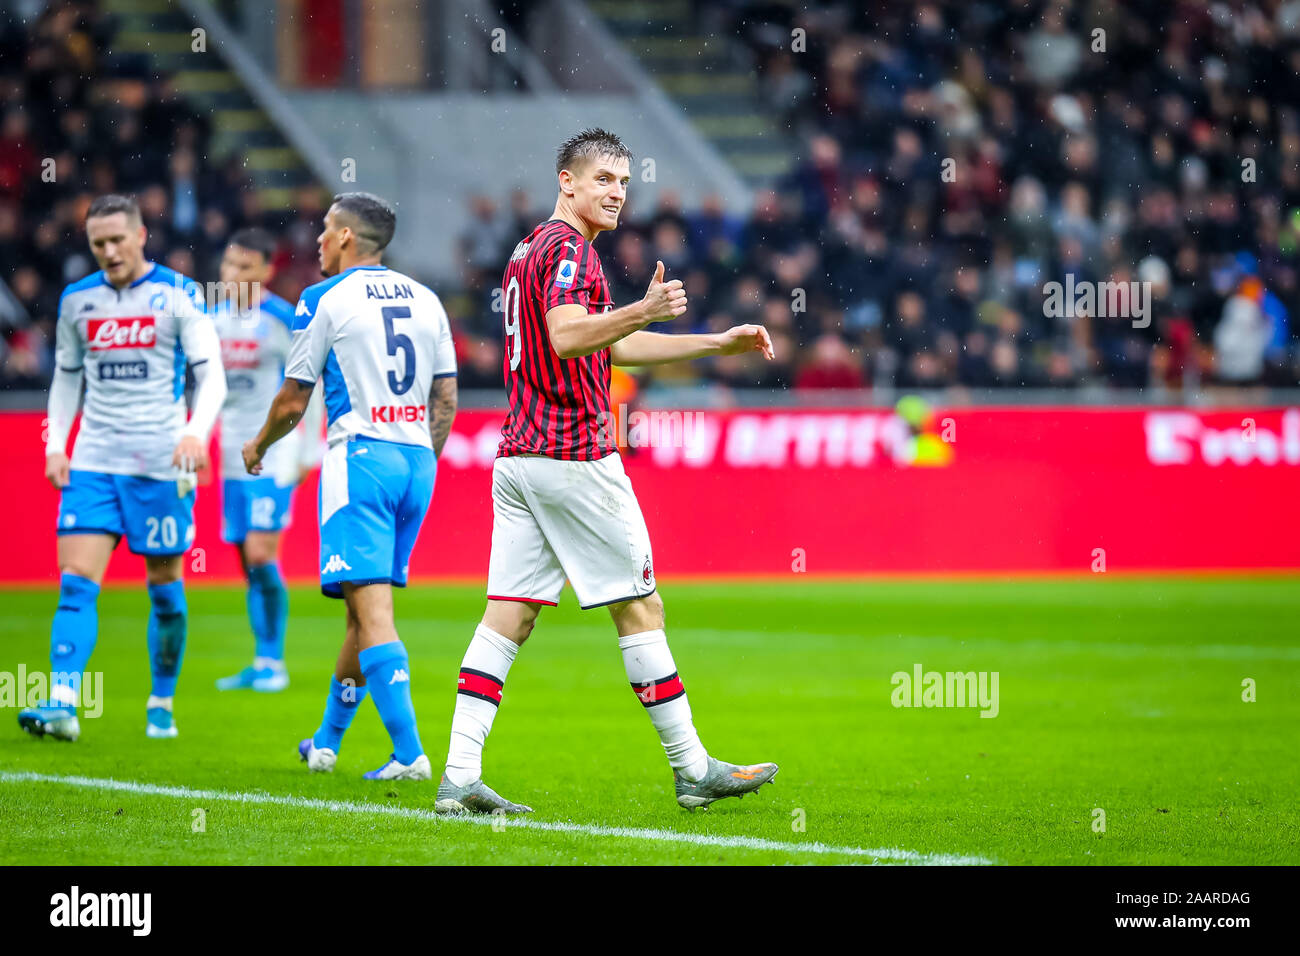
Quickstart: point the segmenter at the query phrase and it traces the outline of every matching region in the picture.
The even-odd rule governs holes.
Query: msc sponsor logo
[[[156,341],[156,331],[155,318],[151,316],[130,317],[99,319],[90,319],[87,323],[87,332],[90,351],[98,351],[115,349],[152,348]]]
[[[408,422],[420,422],[426,420],[426,405],[407,405],[371,406],[371,421],[387,423]]]
[[[116,362],[103,362],[98,365],[99,379],[104,380],[143,380],[148,378],[148,369],[147,362],[142,361]]]

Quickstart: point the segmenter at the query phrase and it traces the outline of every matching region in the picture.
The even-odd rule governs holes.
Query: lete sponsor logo
[[[240,339],[224,339],[221,344],[222,356],[224,366],[227,370],[236,369],[250,369],[257,368],[259,361],[259,342],[254,339],[250,340]]]
[[[135,348],[152,348],[156,341],[156,328],[154,316],[127,317],[88,320],[87,329],[90,351]]]
[[[1152,412],[1145,417],[1146,450],[1149,463],[1162,466],[1204,464],[1209,466],[1262,464],[1267,465],[1300,465],[1300,409],[1291,408],[1283,413],[1278,431],[1255,425],[1254,418],[1247,419],[1249,428],[1238,424],[1223,428],[1212,427],[1199,413],[1184,410]]]

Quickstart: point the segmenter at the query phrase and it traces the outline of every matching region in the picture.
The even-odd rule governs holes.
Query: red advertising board
[[[626,464],[649,524],[659,578],[699,575],[784,575],[801,566],[809,575],[949,572],[1088,572],[1102,559],[1108,571],[1300,568],[1300,408],[1222,410],[1034,407],[941,409],[919,439],[892,412],[871,409],[635,412],[620,424]],[[491,532],[490,471],[499,435],[501,412],[462,411],[439,465],[435,496],[411,564],[412,577],[485,580]],[[55,582],[55,492],[42,479],[41,413],[0,413],[0,435],[9,459],[0,476],[10,546],[0,551],[0,582]],[[199,491],[190,577],[230,581],[240,573],[233,549],[220,541],[219,483],[209,481]],[[308,582],[318,573],[315,477],[300,488],[282,562],[289,577]],[[110,569],[109,580],[140,580],[143,564],[121,547]]]

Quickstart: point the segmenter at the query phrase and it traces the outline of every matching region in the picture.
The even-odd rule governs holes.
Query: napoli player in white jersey
[[[448,318],[436,294],[419,283],[382,265],[380,256],[395,232],[396,216],[386,201],[365,192],[336,195],[318,240],[322,273],[332,278],[305,289],[295,311],[294,336],[285,381],[258,434],[242,452],[249,474],[261,474],[266,454],[299,420],[318,381],[324,390],[329,442],[322,466],[319,503],[322,593],[346,601],[346,632],[319,729],[299,744],[299,754],[312,771],[330,771],[357,708],[369,691],[392,741],[393,753],[384,765],[363,775],[369,779],[431,779],[432,768],[420,742],[411,698],[409,658],[394,626],[392,586],[405,587],[409,560],[433,491],[436,462],[449,433],[457,405],[456,364]]]
[[[74,741],[80,733],[77,711],[81,680],[98,637],[97,597],[111,555],[122,536],[133,553],[144,555],[152,611],[146,628],[153,687],[145,708],[148,737],[174,737],[173,700],[186,640],[187,610],[182,575],[183,555],[192,543],[195,472],[206,463],[206,441],[227,392],[218,339],[198,284],[144,258],[146,234],[137,204],[129,197],[106,195],[91,202],[85,225],[91,250],[102,270],[67,287],[61,296],[56,329],[56,367],[49,396],[46,477],[61,493],[57,524],[60,591],[51,631],[51,700],[19,712],[19,724],[30,733]],[[65,448],[80,400],[83,377],[86,386],[81,425],[71,462]],[[196,381],[192,411],[187,423],[184,393],[187,363]]]
[[[222,538],[237,548],[248,585],[246,607],[255,642],[254,664],[216,682],[219,690],[250,689],[276,693],[289,685],[283,649],[288,616],[288,594],[278,564],[281,536],[290,523],[294,487],[319,463],[322,403],[316,394],[309,403],[302,425],[269,451],[262,476],[248,476],[243,464],[242,446],[256,434],[282,382],[291,340],[294,307],[265,288],[273,277],[274,238],[264,230],[253,228],[236,231],[226,246],[220,266],[222,298],[212,313],[220,337],[228,391],[220,419],[220,443],[223,515]]]

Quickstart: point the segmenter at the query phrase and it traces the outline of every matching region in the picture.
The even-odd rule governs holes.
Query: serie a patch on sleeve
[[[577,265],[574,260],[564,259],[559,263],[554,281],[555,286],[563,288],[568,288],[573,285],[576,277]]]

